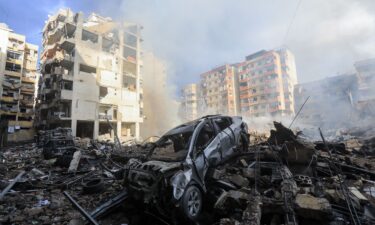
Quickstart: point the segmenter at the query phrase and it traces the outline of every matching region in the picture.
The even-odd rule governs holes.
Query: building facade
[[[2,132],[2,139],[3,141],[6,137],[8,141],[23,141],[33,139],[34,135],[33,125],[35,97],[36,91],[36,85],[38,81],[37,64],[38,50],[37,46],[26,42],[26,37],[23,35],[15,33],[4,24],[0,24],[0,81],[1,85],[0,90],[0,116],[2,123],[6,122],[6,125],[1,127],[7,127],[7,135],[4,135],[4,129]]]
[[[237,90],[238,90],[238,82],[234,66],[228,64],[216,68],[204,73],[200,75],[200,100],[198,108],[198,114],[202,115],[207,114],[216,114],[235,115],[239,115],[239,98]]]
[[[142,63],[140,59],[140,45],[141,41],[140,32],[142,27],[136,24],[115,22],[110,18],[105,18],[93,13],[86,18],[80,13],[75,13],[68,9],[62,9],[56,14],[50,17],[43,28],[43,51],[40,56],[42,76],[39,83],[37,123],[40,129],[49,129],[57,127],[68,127],[72,129],[73,135],[80,137],[99,138],[103,136],[113,138],[115,131],[121,139],[131,139],[139,137],[139,126],[143,119],[141,114],[142,98],[141,100],[140,69]]]
[[[246,57],[246,61],[236,64],[237,72],[239,79],[239,94],[241,114],[248,117],[271,116],[294,116],[294,101],[293,92],[294,86],[297,82],[297,77],[293,53],[286,49],[279,49],[281,50],[260,51]]]
[[[189,121],[194,120],[198,118],[198,106],[199,102],[198,102],[200,94],[199,91],[199,85],[195,84],[189,84],[182,88],[181,93],[180,115],[180,116],[183,121]]]

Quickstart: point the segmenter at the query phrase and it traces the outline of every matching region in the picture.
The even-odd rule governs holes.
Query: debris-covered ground
[[[164,144],[147,143],[122,145],[85,139],[72,138],[68,129],[61,128],[41,133],[36,142],[7,148],[0,153],[0,224],[195,224],[311,224],[344,225],[375,224],[375,134],[364,132],[347,133],[334,137],[324,137],[324,131],[316,131],[322,140],[312,142],[301,133],[295,133],[275,121],[275,129],[270,131],[270,135],[257,135],[250,133],[250,142],[246,142],[240,131],[237,136],[242,142],[234,144],[234,153],[228,159],[216,162],[214,157],[202,157],[208,166],[203,168],[202,184],[191,185],[178,183],[187,181],[193,172],[186,172],[188,165],[172,158],[179,158],[181,154],[169,154],[169,142],[171,139],[175,150],[177,143],[183,144],[190,141],[191,130],[187,124],[171,131]],[[194,210],[190,217],[184,217],[184,199],[187,191],[198,194],[195,199],[186,197],[187,210]],[[150,150],[158,153],[163,162],[150,158]],[[200,163],[199,155],[186,159],[195,165]],[[218,148],[226,149],[231,147],[219,143]],[[182,196],[180,201],[173,201],[173,197]],[[208,128],[204,131],[208,134],[213,131]],[[210,145],[206,149],[213,145],[215,141],[208,141]],[[152,172],[146,174],[145,169]],[[172,186],[167,185],[171,180]]]

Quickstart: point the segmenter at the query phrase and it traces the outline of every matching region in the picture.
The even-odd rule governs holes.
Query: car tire
[[[83,192],[87,194],[101,193],[104,189],[104,183],[102,179],[100,178],[95,178],[87,181],[83,181],[82,183],[83,187]]]
[[[203,203],[201,190],[196,186],[195,185],[192,185],[188,186],[182,198],[181,199],[181,206],[184,214],[187,218],[188,219],[193,221],[197,221],[201,214],[203,207]]]

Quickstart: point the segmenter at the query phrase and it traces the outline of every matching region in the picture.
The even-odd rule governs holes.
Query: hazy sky
[[[233,63],[243,60],[245,56],[262,49],[271,49],[285,45],[295,54],[299,81],[303,82],[315,80],[353,70],[352,64],[357,60],[375,57],[375,1],[371,0],[302,0],[290,29],[289,36],[285,37],[299,0],[265,0],[261,1],[243,0],[133,0],[126,1],[114,0],[87,0],[83,1],[75,0],[58,1],[54,0],[14,0],[10,1],[0,0],[0,22],[4,22],[17,32],[27,35],[27,40],[32,43],[40,44],[42,27],[46,18],[60,7],[71,7],[74,11],[93,12],[119,19],[126,19],[143,25],[144,50],[152,51],[158,56],[168,62],[169,73],[172,77],[171,81],[178,86],[191,82],[197,81],[199,74],[225,63]]]

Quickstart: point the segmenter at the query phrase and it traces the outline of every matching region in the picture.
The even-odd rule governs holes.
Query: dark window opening
[[[99,89],[99,94],[100,98],[101,98],[105,97],[108,93],[108,88],[106,87],[100,86]]]
[[[125,32],[124,35],[124,42],[125,44],[135,48],[137,47],[137,37],[135,35],[131,34]]]
[[[218,119],[214,119],[214,123],[217,127],[219,131],[219,132],[225,129],[231,125],[232,123],[232,121],[228,118],[216,118]]]
[[[92,73],[96,73],[96,69],[95,67],[87,66],[89,65],[80,64],[79,70],[81,71],[79,72]]]
[[[98,41],[98,35],[94,33],[90,32],[86,30],[82,30],[82,39],[83,41],[87,41],[89,40],[94,43],[97,43]]]
[[[94,121],[77,121],[76,132],[77,130],[76,136],[82,138],[93,138],[94,130]]]
[[[12,63],[8,63],[7,61],[6,66],[6,70],[11,71],[17,72],[21,72],[21,65]]]
[[[71,81],[65,81],[65,79],[62,83],[63,88],[61,89],[68,90],[73,90],[73,82]]]

